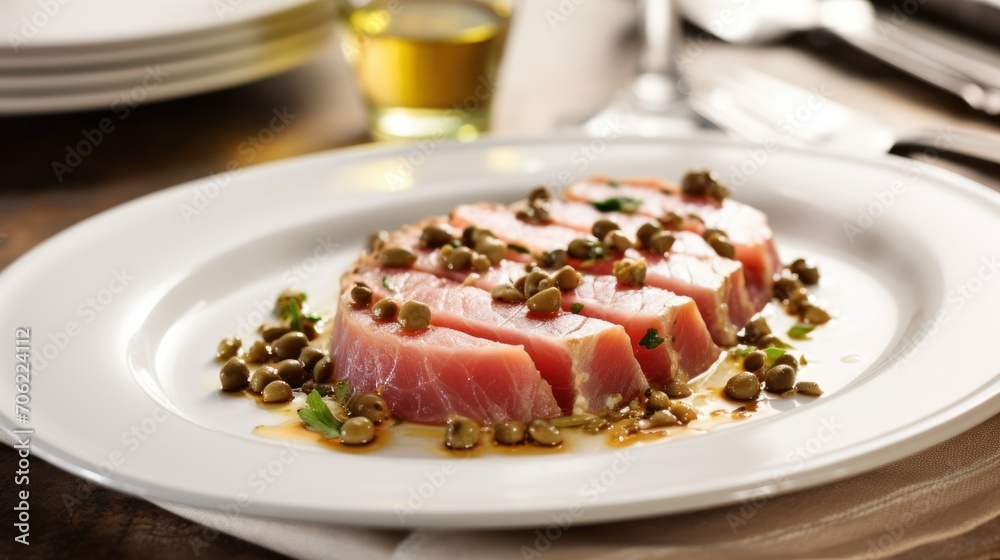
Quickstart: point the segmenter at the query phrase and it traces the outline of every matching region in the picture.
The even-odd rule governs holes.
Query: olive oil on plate
[[[490,102],[495,86],[496,70],[506,37],[509,19],[509,3],[468,0],[376,0],[350,12],[347,17],[348,27],[344,42],[345,55],[355,68],[360,86],[370,106],[373,132],[383,138],[450,137],[470,139],[486,129]]]

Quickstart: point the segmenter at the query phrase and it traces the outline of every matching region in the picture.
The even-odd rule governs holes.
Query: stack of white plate
[[[88,109],[116,109],[149,102],[210,91],[253,81],[291,68],[305,62],[330,40],[336,4],[329,0],[1,0],[0,5],[0,114],[36,113]]]

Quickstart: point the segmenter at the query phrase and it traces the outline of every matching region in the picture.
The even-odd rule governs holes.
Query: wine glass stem
[[[642,100],[652,102],[651,96],[660,97],[662,102],[667,102],[684,97],[678,89],[678,82],[681,76],[673,55],[682,45],[681,21],[675,0],[637,0],[640,48],[638,65],[639,75],[634,88],[636,96]],[[655,93],[650,87],[643,87],[655,81],[660,84]]]

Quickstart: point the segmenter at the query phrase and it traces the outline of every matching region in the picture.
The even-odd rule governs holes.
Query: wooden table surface
[[[303,68],[254,84],[191,98],[136,107],[125,119],[110,111],[0,118],[0,269],[59,231],[111,207],[159,189],[225,169],[231,161],[242,166],[366,141],[363,109],[348,72],[332,45],[328,53]],[[535,133],[584,118],[606,102],[610,94],[622,85],[632,70],[628,33],[631,11],[618,7],[606,14],[588,6],[564,33],[537,34],[547,23],[539,17],[523,18],[513,32],[494,117],[497,132]],[[35,458],[32,462],[32,544],[26,557],[69,558],[104,557],[158,559],[191,556],[190,538],[202,535],[207,529],[142,500],[95,486]],[[781,44],[750,48],[701,43],[694,34],[689,43],[699,47],[692,74],[736,63],[756,67],[803,85],[826,83],[836,101],[871,110],[902,124],[958,125],[1000,132],[1000,122],[968,109],[961,101],[891,70],[830,39],[815,36],[794,38]],[[23,558],[26,551],[11,545],[14,489],[10,475],[0,481],[1,524],[0,556]],[[272,558],[280,555],[221,534],[211,545],[210,558]],[[295,114],[289,126],[251,157],[240,147],[266,127],[274,109]],[[75,167],[67,164],[67,152],[108,117],[115,125]],[[541,42],[550,56],[578,53],[569,69],[553,73],[533,62]],[[995,169],[955,169],[1000,189],[1000,176]],[[0,472],[13,473],[16,461],[15,450],[0,445]],[[605,39],[614,43],[611,50],[584,31],[595,23],[608,29]]]

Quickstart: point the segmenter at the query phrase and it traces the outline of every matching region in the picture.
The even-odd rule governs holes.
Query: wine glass
[[[686,101],[686,95],[689,91],[681,75],[674,55],[683,44],[680,16],[675,0],[637,0],[637,7],[640,43],[637,76],[630,85],[617,94],[612,102],[585,123],[584,128],[591,135],[600,136],[612,127],[616,129],[623,128],[626,134],[640,136],[658,136],[684,134],[699,128],[699,120]]]

